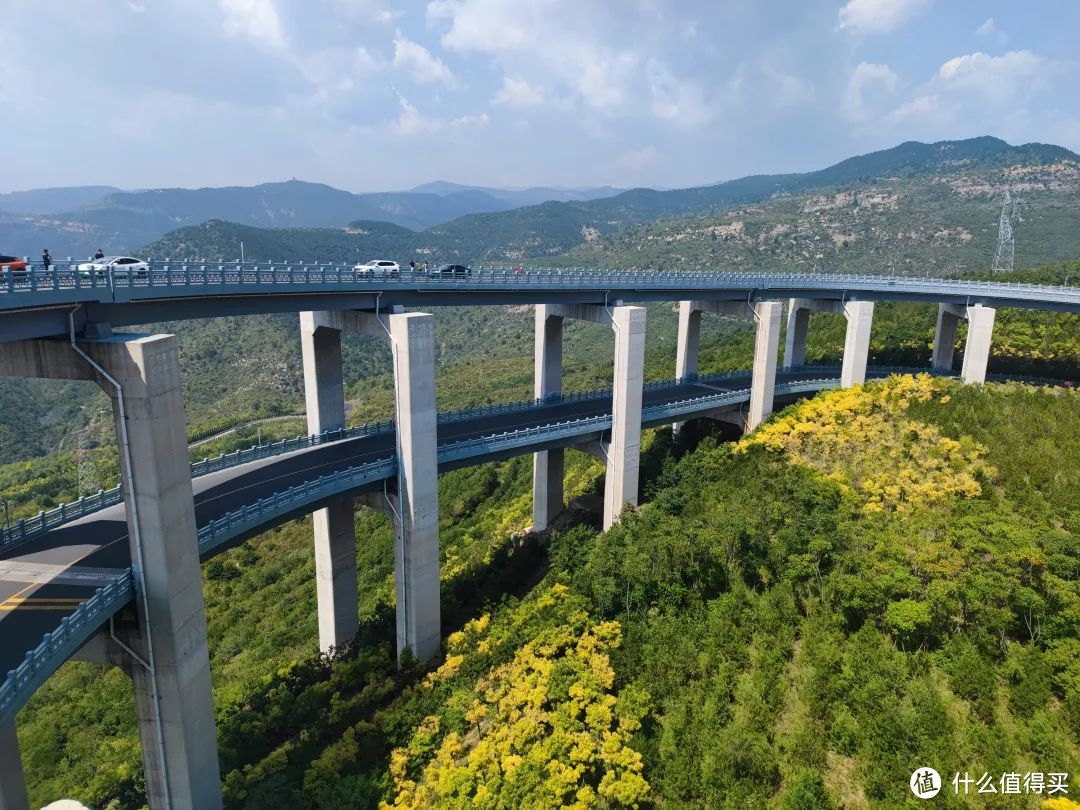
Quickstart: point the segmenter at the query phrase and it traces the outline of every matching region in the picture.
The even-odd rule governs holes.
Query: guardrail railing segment
[[[12,721],[17,711],[49,675],[74,653],[103,623],[134,596],[133,573],[129,570],[112,583],[100,589],[61,622],[60,627],[45,636],[43,640],[0,685],[0,722]],[[197,540],[200,553],[205,555],[245,532],[253,530],[301,507],[394,475],[397,470],[396,458],[389,457],[321,476],[265,497],[208,523],[198,530]],[[471,458],[533,444],[543,440],[575,438],[610,429],[612,421],[610,413],[561,422],[531,427],[440,445],[437,458],[442,462]],[[648,405],[641,410],[644,423],[748,402],[752,391],[748,387]],[[774,389],[777,395],[817,391],[839,387],[840,380],[834,376],[778,383]],[[898,367],[879,367],[868,370],[876,376],[926,370]],[[809,366],[791,371],[829,373],[835,367]],[[729,378],[739,375],[730,373],[708,377]]]
[[[104,621],[113,615],[134,597],[133,574],[129,569],[112,582],[97,590],[94,595],[61,620],[58,628],[46,634],[36,648],[28,652],[24,660],[14,669],[9,671],[0,686],[0,723],[13,722],[18,710],[52,673],[98,630]]]
[[[84,293],[63,299],[122,303],[130,298],[131,291],[196,287],[212,295],[215,288],[255,292],[265,289],[328,287],[361,291],[368,289],[518,289],[531,287],[564,289],[585,288],[599,289],[618,288],[665,290],[728,288],[742,290],[796,290],[937,292],[956,295],[1001,293],[1005,298],[1080,303],[1080,288],[1001,281],[928,278],[858,274],[611,270],[570,268],[528,269],[477,267],[466,275],[445,275],[424,271],[360,271],[347,265],[330,263],[199,263],[154,260],[146,270],[97,272],[79,269],[79,262],[58,262],[47,268],[31,264],[27,270],[0,272],[0,293],[15,297],[45,292]]]

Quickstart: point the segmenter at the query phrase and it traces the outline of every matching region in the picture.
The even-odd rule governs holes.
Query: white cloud
[[[487,126],[490,122],[490,117],[486,112],[479,114],[469,114],[457,117],[450,121],[450,126],[456,128],[471,126]]]
[[[1028,108],[1033,98],[1047,88],[1052,76],[1062,70],[1060,64],[1027,50],[1010,52],[996,57],[980,52],[955,57],[942,64],[929,82],[918,88],[913,98],[894,109],[885,119],[888,125],[909,124],[925,132],[943,132],[958,125],[969,131],[980,126],[983,132],[999,132],[1006,123],[1013,123],[1028,116]]]
[[[619,167],[631,171],[639,171],[656,163],[660,157],[659,151],[652,144],[638,149],[626,150],[619,155],[616,161]]]
[[[438,131],[442,125],[440,121],[426,117],[402,95],[398,94],[399,106],[399,115],[393,129],[399,134],[408,136],[433,133]]]
[[[544,94],[540,89],[530,84],[525,80],[509,76],[505,76],[500,90],[493,96],[491,103],[495,105],[504,106],[514,109],[524,109],[537,107],[544,103]]]
[[[987,100],[999,103],[1008,102],[1026,94],[1038,84],[1046,71],[1052,69],[1052,65],[1044,58],[1028,50],[1009,52],[997,58],[981,52],[955,57],[944,63],[937,72],[934,81],[952,90],[980,96]]]
[[[452,88],[456,83],[453,74],[445,64],[421,45],[408,39],[399,30],[394,39],[394,55],[393,64],[395,68],[405,71],[416,83],[423,84],[439,83]]]
[[[851,73],[845,93],[843,107],[844,114],[850,120],[856,122],[867,120],[881,104],[873,103],[896,90],[900,77],[887,65],[862,62]]]
[[[895,30],[908,21],[913,16],[929,4],[929,0],[850,0],[839,12],[839,24],[841,29],[848,29],[858,34],[886,33]]]
[[[691,127],[707,122],[714,117],[714,111],[706,99],[705,92],[701,85],[692,79],[676,77],[667,65],[654,57],[647,62],[645,71],[651,97],[651,111],[659,118],[670,121],[682,126]]]
[[[613,114],[628,105],[632,97],[632,81],[640,67],[639,47],[612,47],[606,34],[610,27],[610,13],[589,15],[590,9],[559,0],[547,0],[543,3],[509,3],[502,0],[431,0],[427,6],[428,22],[433,25],[449,25],[442,37],[443,47],[464,52],[478,52],[493,56],[502,62],[506,72],[522,77],[526,66],[563,86],[590,110]]]
[[[232,35],[245,37],[275,47],[282,47],[285,42],[279,17],[273,0],[220,0],[220,6],[225,18],[224,23],[225,30]]]
[[[982,36],[989,36],[995,33],[997,29],[994,18],[990,17],[975,30],[975,34]]]

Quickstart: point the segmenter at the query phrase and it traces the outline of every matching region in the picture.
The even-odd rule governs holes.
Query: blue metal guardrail
[[[340,429],[271,442],[192,462],[191,473],[193,478],[259,460],[332,442],[389,432],[393,429],[393,420]],[[122,489],[119,485],[19,520],[7,528],[0,528],[0,547],[32,538],[60,525],[117,504],[123,500]],[[570,402],[602,399],[611,395],[611,388],[565,393],[556,398],[523,400],[497,404],[473,406],[438,414],[438,423],[462,421],[489,415],[519,412]],[[710,384],[750,376],[750,371],[738,370],[700,375],[692,375],[685,379],[650,382],[644,384],[644,390],[660,390],[686,383]],[[892,374],[908,374],[927,373],[937,376],[955,376],[950,372],[915,367],[882,366],[867,368],[868,377],[883,377]],[[1015,381],[1035,385],[1073,385],[1068,381],[1012,374],[989,374],[987,379],[1000,382]],[[782,371],[793,373],[840,374],[841,366],[822,364],[789,368]]]
[[[510,290],[532,287],[555,289],[697,289],[722,287],[759,290],[823,290],[888,291],[932,294],[985,295],[1032,301],[1053,301],[1080,305],[1080,288],[1007,282],[850,274],[801,273],[687,272],[562,268],[521,270],[478,267],[468,275],[454,276],[409,270],[360,272],[347,265],[323,263],[244,263],[200,264],[153,261],[144,272],[111,271],[104,276],[77,270],[77,262],[54,263],[49,269],[33,265],[26,271],[5,270],[0,273],[0,306],[21,306],[17,299],[38,293],[63,292],[62,301],[124,302],[141,290],[158,290],[167,298],[169,288],[181,288],[176,294],[190,295],[193,286],[208,294],[227,291],[231,294],[272,290],[283,292],[290,287],[347,289],[360,292],[399,288]]]
[[[248,447],[191,463],[191,474],[194,478],[254,461],[337,441],[390,432],[393,428],[393,420],[306,435]],[[60,525],[122,502],[123,498],[121,485],[113,487],[19,520],[9,527],[0,528],[0,547],[32,538]],[[581,392],[565,393],[556,398],[523,400],[489,405],[472,406],[438,414],[438,423],[462,421],[485,416],[526,411],[536,408],[570,402],[601,399],[611,395],[611,388]],[[735,371],[718,373],[692,378],[701,383],[748,376],[749,372]],[[644,390],[657,390],[681,384],[683,380],[647,382]]]
[[[59,666],[68,659],[101,627],[104,622],[132,599],[134,595],[133,573],[129,569],[104,587],[98,589],[92,597],[78,606],[72,613],[62,619],[57,629],[45,635],[40,644],[33,650],[28,652],[22,663],[7,673],[7,677],[0,685],[0,723],[13,722],[17,711]]]
[[[0,685],[0,722],[11,721],[18,710],[49,675],[65,661],[112,615],[133,597],[133,581],[130,569],[115,582],[97,591],[94,596],[61,621],[61,627],[49,634]],[[388,478],[396,473],[396,460],[390,457],[332,473],[289,488],[234,511],[199,528],[197,538],[200,554],[207,554],[232,539],[303,506],[372,482]],[[605,414],[597,416],[526,428],[442,445],[438,451],[439,462],[471,458],[537,443],[542,440],[580,437],[610,429],[613,416]],[[647,406],[642,411],[642,422],[664,420],[749,401],[750,389],[744,388]],[[780,395],[839,388],[840,381],[834,377],[803,380],[776,384],[775,394]],[[873,369],[877,376],[913,371],[897,367]]]

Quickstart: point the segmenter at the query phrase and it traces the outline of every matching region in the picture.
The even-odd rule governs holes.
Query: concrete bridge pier
[[[785,344],[784,368],[790,368],[804,365],[810,311],[814,310],[845,316],[847,323],[841,377],[841,386],[848,387],[865,383],[873,316],[874,301],[821,301],[809,299],[789,299],[788,328]]]
[[[313,513],[313,524],[320,649],[325,652],[354,640],[359,629],[355,524],[354,507],[352,498],[343,498]],[[343,428],[345,421],[343,377],[341,354],[341,329],[335,328],[323,313],[300,312],[300,333],[303,359],[308,432],[312,434]]]
[[[951,372],[954,358],[955,342],[959,324],[962,319],[968,320],[968,332],[962,365],[961,376],[965,383],[980,383],[985,382],[996,312],[994,308],[979,305],[967,306],[939,304],[933,351],[933,367],[937,370]]]
[[[534,395],[539,400],[556,400],[561,397],[562,375],[562,343],[563,317],[551,314],[549,305],[537,304],[535,308],[534,383]],[[564,451],[561,447],[534,453],[533,462],[533,531],[542,531],[548,528],[555,517],[564,508]]]
[[[175,336],[122,334],[80,344],[84,357],[66,341],[33,340],[6,344],[0,359],[0,375],[93,380],[112,398],[120,454],[131,559],[135,575],[137,619],[125,641],[138,665],[131,666],[149,806],[153,808],[219,808],[222,804],[195,519],[177,346]]]
[[[624,306],[617,303],[611,307],[592,305],[546,305],[544,309],[545,323],[552,317],[580,319],[611,326],[615,334],[613,386],[613,423],[609,440],[602,448],[606,463],[603,529],[607,530],[616,522],[625,505],[637,505],[640,457],[641,414],[643,390],[646,308],[636,306]],[[547,334],[545,325],[545,346]]]
[[[29,810],[29,805],[15,724],[7,723],[0,726],[0,810]]]
[[[320,332],[348,331],[389,340],[392,350],[395,386],[395,418],[398,464],[397,493],[387,498],[363,498],[368,505],[376,505],[391,515],[395,528],[395,559],[397,646],[399,656],[407,649],[423,662],[437,655],[441,645],[440,569],[435,378],[436,353],[434,319],[429,313],[405,312],[398,309],[386,315],[357,311],[310,312],[309,325],[301,328],[318,337]],[[355,583],[353,579],[350,611],[356,611]],[[332,368],[340,368],[340,343],[336,344],[339,358]],[[333,358],[333,340],[326,356]],[[355,572],[355,547],[350,558]],[[333,384],[333,372],[323,376]]]
[[[413,312],[389,315],[389,331],[394,350],[395,400],[398,447],[398,537],[395,546],[398,651],[409,649],[421,661],[431,660],[441,647],[440,569],[435,368],[436,352],[433,315]]]
[[[756,328],[751,398],[745,422],[739,426],[752,431],[772,413],[774,397],[780,322],[783,306],[781,302],[760,301],[752,305],[744,301],[731,301],[725,302],[684,300],[679,303],[679,329],[676,362],[676,378],[692,380],[697,378],[701,315],[705,313],[738,318],[754,317]]]
[[[755,305],[754,312],[757,323],[753,366],[751,395],[747,419],[746,430],[751,431],[768,418],[773,409],[775,388],[778,346],[783,305],[777,301],[761,301]]]

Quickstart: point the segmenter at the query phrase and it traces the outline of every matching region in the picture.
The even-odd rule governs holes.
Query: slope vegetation
[[[331,660],[310,656],[315,621],[308,522],[299,520],[224,554],[205,570],[225,797],[229,807],[444,807],[567,806],[896,806],[904,803],[914,762],[944,773],[1075,772],[1080,756],[1080,613],[1075,536],[1080,516],[1080,392],[1009,385],[975,386],[900,376],[862,390],[837,391],[793,406],[737,444],[674,445],[667,430],[648,434],[643,459],[645,504],[607,534],[573,520],[545,546],[513,533],[528,522],[528,459],[445,475],[441,482],[446,656],[426,673],[410,666],[396,673],[391,658],[391,537],[382,519],[363,513],[358,520],[364,638]],[[36,800],[71,793],[101,805],[138,806],[141,788],[129,684],[121,674],[72,663],[22,713],[20,729]],[[595,491],[599,465],[571,453],[570,494]],[[982,807],[973,795],[956,804]]]

